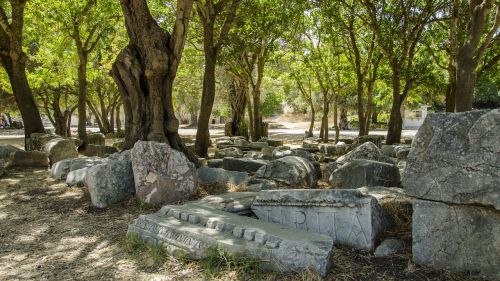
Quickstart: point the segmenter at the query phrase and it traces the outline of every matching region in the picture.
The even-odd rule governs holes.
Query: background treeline
[[[78,135],[85,141],[87,120],[90,116],[95,119],[102,133],[122,132],[127,126],[126,139],[130,143],[138,139],[168,140],[175,147],[178,123],[188,123],[197,127],[196,154],[206,156],[209,142],[208,128],[211,114],[227,117],[231,122],[227,128],[231,134],[246,135],[257,141],[262,135],[263,118],[281,113],[285,105],[296,113],[310,115],[310,136],[315,122],[319,121],[322,140],[329,141],[328,128],[344,129],[348,120],[363,136],[380,123],[388,129],[387,143],[400,142],[402,126],[402,106],[413,108],[420,104],[430,105],[434,111],[463,111],[479,108],[500,106],[500,81],[498,31],[500,17],[498,0],[478,0],[393,1],[385,0],[309,0],[168,0],[67,0],[63,1],[21,0],[0,0],[0,112],[23,116],[27,135],[44,130],[39,113],[47,116],[59,135],[68,136],[71,116],[78,116]],[[126,114],[126,124],[121,124],[120,114]],[[162,108],[155,108],[154,103],[162,103]]]

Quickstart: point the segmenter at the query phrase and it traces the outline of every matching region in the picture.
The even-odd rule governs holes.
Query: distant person
[[[5,119],[4,118],[4,114],[2,113],[0,113],[0,128],[4,128],[3,129],[5,128],[5,122],[4,124]]]

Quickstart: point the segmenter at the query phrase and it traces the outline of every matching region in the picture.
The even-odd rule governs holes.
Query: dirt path
[[[183,263],[171,257],[160,265],[156,265],[145,255],[138,257],[132,257],[124,250],[122,245],[128,224],[140,214],[154,212],[132,200],[103,210],[91,207],[89,195],[81,188],[69,188],[63,183],[58,183],[49,178],[47,170],[25,170],[23,171],[11,171],[0,178],[0,280],[202,280],[206,278],[200,264],[196,262]],[[346,248],[336,248],[331,271],[326,280],[479,280],[469,276],[421,268],[411,263],[409,250],[403,255],[390,258],[378,259],[358,251]],[[310,274],[279,275],[268,273],[252,280],[312,280]],[[244,273],[227,271],[217,278],[223,280],[249,280]]]

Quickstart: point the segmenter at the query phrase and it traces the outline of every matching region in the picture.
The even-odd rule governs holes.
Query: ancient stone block
[[[97,157],[83,157],[81,158],[69,158],[59,161],[51,166],[51,175],[54,179],[61,180],[66,178],[69,172],[87,167],[91,167],[95,165],[100,164],[105,160]]]
[[[287,156],[273,161],[268,164],[260,168],[256,173],[256,177],[270,179],[286,185],[290,187],[315,187],[317,183],[316,170],[311,162],[303,158],[296,156]]]
[[[259,192],[252,206],[253,212],[263,221],[288,225],[298,229],[308,230],[310,232],[321,233],[332,237],[335,243],[352,246],[356,248],[370,251],[374,249],[376,239],[378,234],[390,226],[392,222],[390,218],[374,197],[363,194],[356,190],[321,190],[271,190]]]
[[[438,202],[418,200],[414,205],[413,222],[413,260],[417,263],[435,268],[442,268],[455,271],[477,272],[489,278],[500,280],[500,212],[491,208],[461,205],[450,205]]]
[[[10,154],[10,157],[7,163],[7,167],[30,168],[47,168],[49,165],[49,160],[46,154],[42,152],[36,151],[26,151],[20,150],[14,152]]]
[[[230,171],[219,168],[200,167],[197,171],[199,185],[216,193],[222,193],[227,192],[228,189],[233,188],[240,187],[244,187],[249,178],[247,172]]]
[[[254,173],[260,168],[268,163],[267,161],[263,160],[254,159],[248,158],[241,158],[225,157],[223,160],[222,164],[222,168],[227,170],[245,172],[250,173]]]
[[[419,198],[458,204],[476,204],[493,207],[500,210],[500,109],[473,111],[459,113],[441,113],[429,114],[420,128],[416,136],[413,148],[407,158],[407,163],[403,179],[403,185],[408,194]]]
[[[168,144],[149,141],[137,141],[131,151],[131,159],[135,184],[136,196],[153,205],[159,205],[171,203],[188,198],[196,192],[197,186],[197,173],[194,164],[190,162],[183,153],[172,148]]]
[[[337,163],[344,164],[353,160],[360,159],[370,160],[375,161],[387,163],[394,164],[390,157],[384,155],[381,151],[376,145],[371,142],[365,142],[346,154],[338,158]]]
[[[329,181],[333,188],[357,188],[365,186],[385,186],[389,187],[398,186],[400,183],[400,177],[399,170],[396,165],[382,162],[360,159],[355,159],[341,166],[331,173]]]
[[[134,193],[134,179],[132,171],[132,167],[129,161],[110,159],[102,164],[96,165],[88,169],[83,180],[89,191],[92,203],[95,207],[103,208],[111,204],[119,202]]]
[[[262,260],[263,264],[271,269],[284,272],[299,271],[309,268],[315,270],[322,275],[326,275],[330,262],[330,258],[333,251],[333,241],[331,237],[295,229],[288,226],[268,223],[247,217],[192,204],[188,204],[180,206],[165,206],[155,214],[143,215],[129,225],[128,234],[136,234],[146,242],[163,245],[169,253],[183,252],[189,258],[200,259],[206,257],[209,249],[217,247],[230,254],[243,254],[251,258]]]

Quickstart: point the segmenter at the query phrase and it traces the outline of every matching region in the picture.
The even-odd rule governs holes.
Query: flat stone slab
[[[412,238],[413,242],[413,259],[416,263],[432,267],[457,271],[478,272],[489,279],[500,280],[500,212],[491,208],[462,205],[450,205],[443,203],[431,201],[417,200],[414,205]]]
[[[128,228],[128,234],[135,234],[149,243],[163,245],[169,253],[184,253],[188,258],[199,259],[206,257],[208,252],[211,248],[218,247],[231,254],[240,254],[263,261],[265,265],[274,270],[287,272],[292,271],[301,271],[307,268],[315,270],[323,276],[327,274],[333,247],[333,238],[324,235],[314,234],[301,230],[297,230],[285,225],[273,224],[250,218],[194,204],[186,204],[181,206],[165,206],[157,213],[139,216]]]
[[[222,168],[226,170],[237,171],[251,173],[255,173],[258,169],[267,164],[268,164],[268,161],[249,158],[242,158],[224,157],[223,160],[222,164]]]
[[[351,246],[360,249],[370,251],[374,249],[376,236],[392,224],[390,217],[384,209],[380,206],[375,198],[352,189],[327,190],[321,189],[309,190],[295,189],[293,190],[269,190],[259,192],[252,206],[252,211],[263,221],[288,225],[295,228],[323,234],[333,237],[335,243]]]

